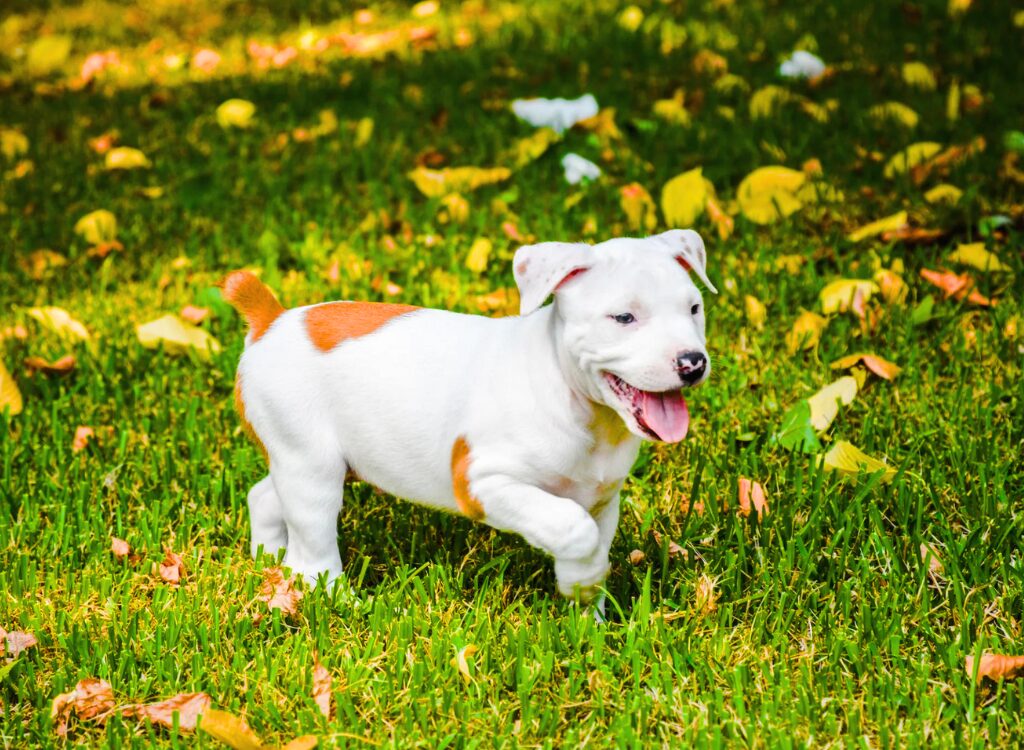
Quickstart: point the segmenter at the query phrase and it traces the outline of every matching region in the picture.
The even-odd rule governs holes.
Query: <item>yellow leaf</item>
[[[665,221],[669,227],[682,228],[692,227],[705,208],[707,189],[702,173],[702,168],[698,167],[674,177],[664,185],[661,196],[661,206]]]
[[[821,389],[807,400],[810,407],[810,421],[815,430],[822,431],[828,428],[838,413],[840,404],[849,405],[855,399],[858,389],[858,385],[856,379],[850,376],[844,376]]]
[[[947,260],[954,263],[970,266],[985,272],[1005,272],[1012,271],[1011,267],[1002,262],[997,255],[987,250],[982,242],[959,244],[956,250],[947,256]]]
[[[847,311],[858,293],[862,294],[865,301],[879,291],[879,287],[872,281],[855,279],[841,279],[830,283],[820,291],[819,296],[823,313],[828,315]]]
[[[803,204],[795,195],[807,180],[807,176],[802,172],[780,166],[770,166],[756,169],[744,178],[737,191],[737,199],[742,213],[750,220],[758,224],[768,224],[780,218],[788,216],[800,209]]]
[[[62,67],[67,60],[70,52],[72,43],[69,37],[61,35],[48,35],[35,40],[29,47],[26,58],[26,69],[31,76],[45,76],[57,71]]]
[[[11,375],[2,361],[0,361],[0,415],[8,409],[10,417],[19,413],[23,410],[23,401],[22,396],[16,382]]]
[[[869,116],[874,120],[881,123],[890,122],[896,122],[903,125],[908,128],[915,128],[919,121],[919,116],[915,111],[906,105],[895,101],[891,101],[871,107],[868,112]]]
[[[865,239],[890,231],[896,231],[908,225],[908,215],[906,211],[900,211],[900,212],[868,224],[861,227],[848,235],[847,239],[852,242],[859,242]]]
[[[766,306],[755,297],[750,295],[745,295],[744,300],[746,317],[749,323],[757,330],[761,330],[764,326],[767,315]]]
[[[92,245],[115,241],[117,232],[117,219],[109,210],[99,209],[83,216],[75,223],[74,232],[79,235],[88,243]]]
[[[109,170],[126,170],[138,168],[147,168],[151,166],[151,163],[142,151],[134,148],[126,147],[117,147],[110,150],[106,153],[105,160],[105,167]]]
[[[280,750],[311,750],[319,745],[319,739],[314,735],[304,735],[293,740],[281,747]]]
[[[928,91],[936,90],[937,84],[934,74],[923,62],[909,62],[902,65],[902,77],[904,82],[909,86]]]
[[[653,113],[657,116],[672,124],[687,126],[691,123],[691,117],[684,105],[685,99],[682,90],[678,90],[673,97],[669,99],[657,100],[654,104],[652,108]]]
[[[868,353],[856,353],[841,358],[831,363],[830,368],[835,369],[848,369],[857,365],[862,364],[877,375],[887,380],[892,380],[901,372],[901,368],[894,363],[874,354]]]
[[[411,10],[412,14],[418,18],[425,18],[433,15],[438,12],[440,7],[437,0],[423,0],[414,5]]]
[[[480,237],[473,242],[466,259],[466,267],[471,271],[478,273],[482,273],[486,270],[489,258],[492,248],[492,242],[488,239]]]
[[[470,207],[468,202],[464,197],[457,193],[452,193],[441,199],[441,205],[448,210],[449,219],[457,223],[462,223],[468,219]]]
[[[84,341],[90,338],[89,332],[81,322],[73,318],[68,311],[58,307],[49,306],[32,308],[27,311],[29,316],[36,320],[45,328],[65,338]]]
[[[866,454],[848,442],[839,440],[820,460],[827,471],[838,471],[846,475],[855,477],[862,472],[872,474],[879,471],[883,471],[882,482],[890,482],[898,471],[883,462]]]
[[[642,9],[635,5],[630,5],[621,12],[617,20],[619,26],[627,31],[634,32],[639,28],[644,19],[644,13]]]
[[[365,117],[359,120],[356,126],[354,144],[357,149],[361,149],[368,144],[372,136],[375,125],[373,118]]]
[[[233,98],[224,102],[217,107],[216,118],[219,125],[223,128],[248,128],[251,124],[256,108],[252,102],[241,99]]]
[[[620,204],[626,214],[629,227],[633,230],[652,231],[657,225],[656,211],[652,198],[646,189],[638,183],[632,183],[620,188]]]
[[[502,163],[506,164],[513,169],[520,169],[534,161],[545,153],[552,144],[561,140],[562,136],[550,128],[545,127],[537,129],[529,136],[516,140],[511,148],[507,149],[498,160]]]
[[[906,173],[919,164],[928,160],[942,150],[942,145],[935,142],[920,142],[913,144],[892,156],[886,164],[883,171],[885,178],[892,179],[897,175]]]
[[[470,672],[468,659],[479,650],[475,645],[469,644],[459,650],[456,657],[451,660],[451,664],[456,667],[467,683],[472,682],[472,677]]]
[[[169,352],[181,353],[193,349],[204,358],[208,358],[211,352],[215,353],[221,350],[219,342],[205,330],[189,324],[176,315],[168,314],[158,319],[135,327],[140,344],[147,348],[156,348],[163,344]]]
[[[263,750],[264,746],[262,740],[242,719],[227,712],[214,709],[207,709],[203,714],[198,726],[200,730],[207,733],[236,750]]]
[[[927,191],[924,195],[925,200],[930,204],[943,203],[954,204],[958,202],[963,193],[961,190],[952,185],[943,183],[934,187]]]
[[[483,168],[468,166],[435,170],[424,167],[420,167],[408,173],[409,177],[423,194],[428,197],[442,197],[451,193],[470,191],[485,185],[498,183],[508,179],[512,173],[507,167]]]
[[[891,270],[884,269],[880,269],[873,277],[879,288],[882,298],[889,304],[896,304],[900,305],[904,303],[908,292],[908,287],[900,275]]]
[[[818,344],[822,332],[828,323],[827,319],[812,312],[804,311],[795,322],[791,330],[786,337],[788,351],[793,354],[802,349],[810,349]]]
[[[24,134],[17,130],[10,128],[0,128],[0,151],[6,159],[13,159],[26,153],[29,147],[29,140]]]
[[[960,114],[961,92],[960,86],[958,81],[954,80],[951,84],[947,97],[946,104],[946,115],[948,120],[955,121],[959,119]]]
[[[756,120],[772,116],[784,105],[797,99],[789,89],[775,85],[768,85],[756,91],[750,98],[749,107],[751,117]]]

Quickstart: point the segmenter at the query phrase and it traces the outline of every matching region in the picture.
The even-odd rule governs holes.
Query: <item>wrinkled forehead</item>
[[[580,277],[580,288],[587,290],[588,294],[602,294],[619,298],[629,295],[651,297],[677,298],[698,290],[687,271],[683,269],[672,254],[654,244],[655,240],[620,238],[595,245],[592,249],[595,261],[590,271]]]

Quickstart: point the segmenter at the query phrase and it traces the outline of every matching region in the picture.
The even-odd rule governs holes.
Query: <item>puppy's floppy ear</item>
[[[548,297],[571,278],[589,269],[594,261],[590,246],[582,243],[547,242],[521,247],[516,251],[513,262],[514,277],[520,292],[520,315],[527,315],[540,307]]]
[[[667,248],[685,270],[694,272],[711,292],[718,293],[716,288],[709,279],[706,272],[706,252],[703,240],[698,233],[691,229],[681,230],[675,229],[648,238],[657,241]]]

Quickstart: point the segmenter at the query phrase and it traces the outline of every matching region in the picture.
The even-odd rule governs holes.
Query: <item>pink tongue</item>
[[[647,426],[655,432],[662,441],[669,442],[678,442],[686,436],[689,422],[689,416],[686,403],[680,391],[672,391],[665,393],[659,393],[641,392],[640,405],[643,419]]]

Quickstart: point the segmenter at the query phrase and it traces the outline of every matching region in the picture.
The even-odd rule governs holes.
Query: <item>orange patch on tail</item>
[[[268,287],[259,280],[253,273],[246,271],[236,271],[229,274],[221,283],[223,298],[241,313],[249,325],[253,342],[257,341],[264,335],[271,325],[285,310]]]
[[[308,334],[311,340],[321,351],[328,352],[344,340],[360,337],[373,332],[395,317],[421,309],[417,307],[403,304],[358,302],[332,302],[311,307],[306,310],[305,323]]]
[[[471,459],[470,448],[465,438],[459,436],[453,445],[451,463],[453,487],[456,503],[460,511],[470,519],[478,521],[484,518],[484,510],[478,499],[472,493],[469,485],[468,472]]]
[[[265,446],[246,417],[245,406],[241,390],[241,379],[239,375],[236,379],[234,391],[234,398],[236,410],[240,418],[244,430],[247,434],[259,448],[265,459],[269,464],[269,456]]]

